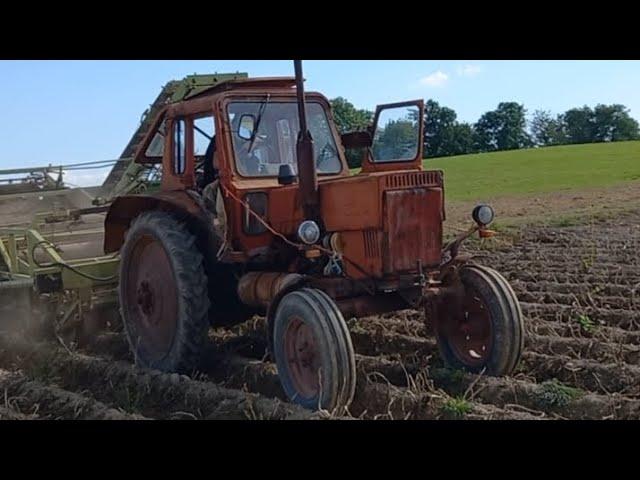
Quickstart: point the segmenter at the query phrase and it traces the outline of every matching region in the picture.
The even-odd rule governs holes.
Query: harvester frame
[[[74,237],[79,238],[93,232],[83,231],[69,231],[56,234],[43,233],[40,227],[44,221],[48,224],[69,221],[76,221],[84,215],[96,213],[102,209],[88,208],[64,212],[52,212],[37,214],[29,227],[0,228],[0,288],[3,292],[2,301],[10,311],[4,312],[2,328],[25,330],[38,335],[51,333],[72,343],[82,343],[109,324],[117,324],[118,299],[116,290],[119,259],[117,255],[92,256],[75,255],[73,259],[63,258],[61,248],[65,250],[69,244],[73,245]]]

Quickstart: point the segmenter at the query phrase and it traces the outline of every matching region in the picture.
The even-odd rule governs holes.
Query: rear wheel
[[[170,372],[188,373],[197,366],[207,333],[209,300],[207,293],[207,283],[202,256],[196,246],[196,238],[175,218],[163,212],[151,212],[140,215],[132,224],[121,252],[119,297],[123,322],[128,340],[137,362],[142,366]]]
[[[436,338],[442,357],[449,366],[456,368],[462,368],[476,373],[484,370],[488,375],[499,376],[511,374],[519,362],[524,345],[524,331],[521,310],[516,296],[506,279],[494,270],[487,267],[474,265],[464,265],[460,271],[460,279],[464,287],[464,295],[457,300],[455,305],[445,305],[438,320],[436,330]]]
[[[306,288],[286,294],[279,303],[274,317],[273,346],[278,372],[283,388],[290,399],[308,409],[322,409],[334,412],[341,411],[351,403],[355,390],[356,375],[354,350],[346,324],[341,313],[331,298],[323,292],[315,289]]]

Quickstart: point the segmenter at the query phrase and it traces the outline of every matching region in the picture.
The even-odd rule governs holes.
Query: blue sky
[[[252,76],[273,76],[292,75],[293,61],[259,60],[225,61],[208,60],[204,61],[0,61],[0,104],[5,112],[0,118],[3,146],[0,156],[0,169],[51,164],[61,164],[117,158],[139,123],[140,117],[167,81],[195,73],[246,71]],[[632,116],[640,120],[640,61],[484,61],[480,60],[422,61],[326,61],[304,61],[307,89],[320,91],[330,98],[342,95],[360,108],[372,109],[378,104],[418,98],[433,99],[456,110],[459,120],[475,122],[482,113],[495,108],[500,101],[516,101],[525,105],[530,114],[538,108],[560,113],[571,107],[601,103],[621,103],[630,108]],[[67,177],[70,182],[85,185],[99,182],[101,171],[73,172]]]

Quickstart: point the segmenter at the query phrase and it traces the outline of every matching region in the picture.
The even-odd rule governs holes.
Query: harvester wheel
[[[487,375],[498,376],[511,374],[519,362],[524,345],[524,330],[521,310],[517,297],[505,278],[494,270],[487,267],[469,264],[461,268],[460,277],[466,293],[460,298],[460,305],[443,309],[444,317],[438,319],[436,330],[436,338],[442,357],[450,367],[461,368],[477,373],[484,370]]]
[[[121,251],[119,295],[123,322],[130,347],[139,365],[169,372],[188,373],[197,366],[205,342],[208,329],[208,314],[209,303],[203,257],[196,247],[196,238],[175,218],[163,212],[149,212],[141,215],[132,223]]]
[[[306,408],[314,410],[321,409],[339,413],[350,404],[355,392],[356,373],[354,352],[349,332],[343,317],[333,300],[325,293],[317,289],[305,288],[285,295],[280,302],[274,316],[273,346],[279,377],[284,390],[292,401]]]

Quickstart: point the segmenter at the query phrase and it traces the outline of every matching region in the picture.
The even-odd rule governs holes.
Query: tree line
[[[618,104],[609,105],[599,104],[593,108],[587,106],[572,109],[554,116],[548,111],[536,110],[528,121],[525,106],[514,102],[501,102],[495,110],[484,113],[475,124],[458,121],[456,111],[429,99],[425,104],[424,152],[426,157],[440,157],[505,150],[571,144],[622,141],[640,139],[640,130],[638,121],[631,117],[626,106]],[[373,112],[357,108],[342,96],[331,100],[335,122],[341,133],[365,129],[373,120]],[[361,154],[348,154],[350,166],[358,166]]]

